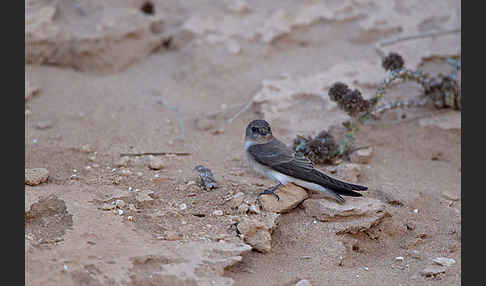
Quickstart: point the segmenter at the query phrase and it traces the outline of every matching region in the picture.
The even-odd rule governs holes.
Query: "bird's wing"
[[[293,151],[280,141],[275,139],[265,144],[257,144],[248,148],[248,151],[256,161],[286,175],[299,179],[315,183],[320,185],[328,189],[333,190],[345,195],[353,195],[360,196],[360,194],[352,192],[354,190],[365,190],[368,188],[363,186],[347,183],[331,177],[327,175],[315,168],[310,160],[303,156],[295,155]]]
[[[264,165],[271,167],[278,166],[282,164],[289,163],[293,165],[297,165],[301,168],[309,170],[313,168],[312,162],[305,157],[301,156],[295,156],[293,151],[283,143],[277,139],[273,139],[273,140],[267,143],[263,144],[256,144],[249,147],[248,151],[253,157],[256,161]]]

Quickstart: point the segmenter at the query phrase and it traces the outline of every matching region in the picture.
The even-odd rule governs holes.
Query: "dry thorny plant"
[[[460,57],[446,59],[452,67],[451,72],[447,75],[440,74],[436,77],[418,70],[412,70],[405,67],[403,58],[398,54],[392,52],[382,59],[382,67],[389,73],[371,98],[367,100],[362,97],[361,92],[357,89],[352,90],[345,84],[337,81],[329,90],[328,94],[331,100],[336,102],[339,108],[348,114],[352,119],[343,123],[348,132],[338,141],[326,130],[321,131],[315,138],[298,136],[294,139],[293,146],[294,150],[304,155],[315,163],[331,163],[336,159],[348,155],[353,149],[355,134],[369,118],[378,119],[380,114],[392,109],[401,108],[419,107],[431,105],[438,109],[447,108],[453,108],[461,111],[461,89],[456,76],[461,67]],[[388,104],[378,104],[394,82],[399,80],[416,82],[422,87],[423,93],[413,99],[396,101]]]

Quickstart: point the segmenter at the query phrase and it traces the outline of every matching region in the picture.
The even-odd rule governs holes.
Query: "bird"
[[[362,194],[356,191],[364,191],[368,189],[367,187],[342,181],[327,175],[319,169],[315,168],[310,160],[304,156],[295,152],[282,142],[273,136],[270,124],[264,120],[258,119],[250,122],[247,126],[245,132],[245,152],[249,165],[259,173],[276,182],[276,185],[262,192],[257,196],[271,194],[276,196],[278,201],[280,198],[275,192],[280,186],[292,183],[301,187],[323,193],[333,198],[338,202],[342,204],[346,201],[342,196],[362,197]]]

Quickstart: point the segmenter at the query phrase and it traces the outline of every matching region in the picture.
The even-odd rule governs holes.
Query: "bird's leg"
[[[270,188],[265,190],[258,195],[258,197],[261,195],[268,194],[272,194],[276,196],[277,198],[277,200],[279,200],[279,196],[274,192],[283,184],[279,183],[278,184]]]

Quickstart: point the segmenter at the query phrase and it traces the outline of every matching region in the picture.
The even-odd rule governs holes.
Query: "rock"
[[[30,81],[26,80],[25,83],[25,101],[29,101],[32,97],[36,95],[40,92],[40,88],[31,83]]]
[[[357,183],[359,180],[360,175],[361,177],[362,170],[360,165],[353,163],[343,163],[336,167],[337,178],[338,177],[342,180],[353,183]]]
[[[299,281],[294,285],[297,286],[312,286],[312,285],[309,280],[304,279]]]
[[[440,257],[436,257],[438,258],[434,258],[432,261],[439,265],[448,267],[451,266],[457,262],[452,258]]]
[[[173,231],[167,231],[165,234],[165,236],[166,240],[173,241],[180,240],[181,238],[181,237],[177,232]]]
[[[253,249],[264,253],[268,253],[271,249],[271,235],[269,227],[263,222],[254,218],[242,217],[237,225],[237,229],[242,235],[245,242],[252,246]]]
[[[242,214],[246,214],[247,213],[249,209],[249,205],[245,203],[242,203],[239,207],[238,205],[238,210],[237,208],[238,213]]]
[[[49,176],[49,171],[45,168],[34,168],[30,169],[25,169],[25,184],[33,186],[38,185],[42,183],[47,181]]]
[[[115,209],[116,206],[114,204],[108,203],[104,203],[102,207],[103,208],[101,209],[106,211]]]
[[[231,12],[238,13],[245,13],[250,12],[250,9],[246,0],[226,0],[224,1],[225,7],[226,9]]]
[[[374,149],[371,147],[367,147],[369,148],[360,149],[353,152],[349,155],[350,160],[352,163],[365,164],[369,164],[373,155]]]
[[[163,168],[164,166],[163,162],[161,158],[157,156],[151,156],[153,155],[149,156],[149,167],[154,170],[159,170]]]
[[[224,214],[222,210],[216,210],[212,212],[212,215],[215,216],[222,216]]]
[[[421,271],[421,275],[422,275],[426,277],[431,277],[436,278],[442,273],[446,273],[444,272],[448,269],[446,267],[433,264],[435,265],[430,265],[425,268]]]
[[[130,157],[126,156],[122,156],[117,160],[115,161],[114,166],[118,168],[123,167],[128,167],[128,166],[130,162]]]
[[[124,208],[126,205],[125,201],[121,200],[116,200],[115,202],[115,206],[118,208]]]
[[[187,205],[184,203],[183,203],[179,205],[179,209],[182,211],[186,210],[187,209]]]
[[[230,207],[234,209],[239,207],[242,204],[245,197],[245,194],[242,192],[238,192],[233,196],[229,202]]]
[[[37,122],[36,127],[38,129],[42,130],[51,128],[53,126],[53,122],[48,120],[44,120],[46,121],[41,121]]]
[[[135,198],[139,204],[151,204],[154,200],[150,195],[154,193],[153,191],[149,190],[139,190],[135,192]]]
[[[333,223],[328,225],[333,228],[338,233],[345,233],[343,232],[354,233],[367,229],[377,224],[387,215],[389,215],[385,210],[385,204],[378,200],[364,197],[346,197],[346,201],[344,204],[340,204],[332,200],[322,199],[307,199],[303,204],[306,214],[324,222],[331,222]]]
[[[260,217],[262,221],[268,228],[271,234],[276,229],[279,224],[279,220],[281,215],[277,213],[271,212],[261,212],[261,216]]]
[[[293,184],[288,184],[279,187],[275,192],[279,197],[278,201],[275,195],[261,195],[259,198],[263,210],[272,212],[281,213],[288,212],[294,208],[308,197],[307,191],[300,187]]]
[[[106,73],[119,71],[151,54],[157,48],[163,46],[170,36],[165,34],[154,31],[153,27],[159,26],[163,23],[163,19],[156,15],[146,16],[137,9],[130,8],[112,7],[102,3],[95,8],[89,7],[90,13],[84,12],[82,22],[90,23],[90,25],[83,25],[83,29],[76,28],[71,25],[79,25],[81,20],[74,18],[68,23],[64,22],[55,15],[72,15],[72,11],[64,10],[73,8],[68,5],[48,5],[39,9],[27,9],[25,17],[25,58],[26,64],[48,64],[71,67],[83,71],[90,71],[102,73]]]
[[[260,212],[260,210],[257,205],[253,204],[249,207],[248,211],[253,214],[259,214]]]
[[[446,199],[453,201],[459,201],[460,199],[460,195],[457,194],[452,191],[448,190],[441,192],[442,197],[444,197]]]
[[[408,250],[408,255],[413,258],[421,260],[422,258],[421,253],[417,250],[410,250],[409,252]]]
[[[423,127],[437,127],[444,130],[461,130],[461,112],[455,111],[448,111],[432,117],[420,119],[419,124]]]
[[[400,256],[396,256],[398,257],[395,257],[395,261],[399,262],[403,262],[404,261],[404,257]]]
[[[350,88],[354,89],[356,85],[375,87],[382,81],[383,73],[376,67],[380,64],[369,61],[358,61],[356,62],[338,64],[325,71],[306,77],[298,77],[282,76],[276,79],[265,79],[261,82],[262,87],[252,98],[253,105],[258,112],[262,114],[264,119],[288,132],[287,137],[294,138],[298,134],[311,134],[317,130],[328,130],[331,126],[340,125],[345,121],[349,120],[349,116],[338,108],[336,103],[330,100],[328,91],[338,78],[344,82],[350,83]]]

